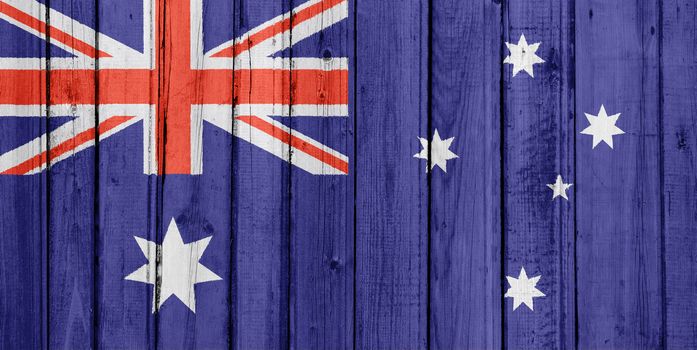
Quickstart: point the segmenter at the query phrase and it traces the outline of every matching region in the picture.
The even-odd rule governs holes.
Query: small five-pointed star
[[[558,197],[560,196],[565,199],[568,200],[568,198],[566,192],[573,184],[569,183],[569,184],[564,183],[561,175],[557,175],[556,182],[552,184],[547,184],[547,188],[548,187],[553,190],[553,200]]]
[[[503,62],[513,65],[513,78],[522,70],[524,71],[534,78],[533,65],[546,62],[535,54],[539,47],[540,42],[529,45],[528,44],[525,37],[522,33],[518,43],[519,44],[515,44],[507,42],[505,43],[511,54],[505,58]]]
[[[451,159],[458,158],[458,155],[449,150],[450,147],[455,137],[452,137],[444,140],[440,138],[437,128],[434,133],[433,141],[430,143],[431,151],[431,160],[430,169],[433,169],[436,165],[447,173],[447,161]],[[423,149],[418,153],[412,157],[428,160],[429,141],[427,139],[419,137],[419,140]],[[426,167],[426,172],[429,172],[429,166]]]
[[[543,297],[546,295],[536,288],[536,285],[541,277],[542,276],[536,276],[529,279],[523,266],[521,269],[518,279],[510,276],[505,276],[510,286],[504,297],[513,298],[514,302],[513,310],[515,311],[521,304],[525,304],[531,311],[534,311],[533,302],[533,298],[538,297]]]
[[[222,279],[199,262],[210,241],[212,236],[204,238],[195,242],[184,244],[181,235],[174,219],[170,223],[161,246],[139,237],[134,237],[142,252],[148,260],[148,263],[143,265],[134,272],[124,278],[128,280],[150,284],[157,286],[156,282],[159,282],[159,302],[156,306],[156,291],[153,292],[153,299],[152,312],[155,313],[170,296],[174,295],[194,313],[196,308],[194,285],[199,283],[222,280]],[[161,247],[161,261],[158,267],[156,263],[158,247]]]
[[[588,113],[584,113],[590,125],[579,133],[586,135],[593,135],[593,143],[592,148],[595,148],[601,141],[606,143],[613,150],[613,135],[621,135],[625,132],[615,125],[621,113],[608,116],[606,111],[604,105],[601,105],[600,110],[597,116]]]

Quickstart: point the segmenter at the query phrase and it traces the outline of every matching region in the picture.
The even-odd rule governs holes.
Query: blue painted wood
[[[536,54],[546,62],[533,65],[534,79],[523,70],[513,77],[512,65],[504,64],[504,112],[503,151],[504,259],[504,275],[518,278],[522,267],[526,270],[528,277],[541,276],[537,288],[546,296],[533,299],[534,311],[523,305],[513,311],[513,298],[504,298],[504,345],[513,349],[555,348],[562,349],[574,347],[573,247],[575,186],[567,190],[568,200],[558,197],[553,199],[553,192],[545,184],[555,183],[557,175],[561,175],[566,183],[574,183],[573,69],[572,65],[573,43],[571,8],[566,2],[541,0],[537,1],[509,1],[504,8],[504,41],[517,45],[522,34],[529,44],[540,43]],[[504,281],[504,294],[510,287],[509,283]],[[505,47],[503,57],[509,56],[510,51]]]
[[[420,151],[419,137],[427,137],[427,83],[428,59],[427,30],[428,8],[425,3],[414,1],[403,2],[398,6],[382,2],[356,1],[356,39],[359,49],[356,53],[356,169],[356,285],[355,348],[360,349],[422,349],[427,347],[427,270],[428,266],[427,221],[427,190],[425,162],[411,157]]]
[[[468,3],[435,0],[430,6],[413,0],[399,6],[359,0],[350,6],[356,13],[356,52],[349,54],[356,85],[355,116],[328,121],[280,116],[274,118],[349,155],[352,166],[349,176],[314,177],[204,122],[204,150],[203,175],[142,175],[143,131],[141,122],[36,176],[0,176],[0,348],[85,347],[150,348],[497,348],[697,348],[692,291],[695,283],[694,156],[694,5],[684,0],[552,2],[546,0]],[[132,236],[161,242],[171,219],[176,219],[185,242],[214,236],[201,262],[224,279],[196,286],[197,314],[172,297],[158,314],[151,314],[154,287],[122,279],[146,262]],[[231,0],[227,7],[208,1],[204,13],[230,11],[231,22],[212,29],[234,37],[299,4],[298,0]],[[75,110],[52,118],[0,118],[0,146],[2,152],[77,116],[95,118]],[[305,41],[302,49],[285,51],[284,56],[337,57],[352,49],[352,24]],[[512,79],[510,65],[498,66],[508,53],[500,38],[515,43],[523,32],[530,43],[542,42],[538,54],[547,62],[536,66],[534,80],[522,72]],[[421,149],[416,137],[431,138],[436,128],[443,138],[455,136],[452,149],[461,157],[448,161],[448,172],[424,173],[426,162],[411,157]],[[530,276],[543,275],[538,286],[547,296],[535,299],[534,313],[523,306],[513,312],[511,299],[501,299],[508,287],[504,275],[516,276],[523,265]],[[137,10],[127,14],[118,2],[98,1],[101,32],[137,39],[140,25]],[[578,134],[589,124],[583,113],[597,114],[602,103],[610,114],[622,113],[617,125],[627,133],[616,137],[613,151],[603,143],[592,149],[590,136]],[[96,1],[53,0],[51,6],[92,26]],[[573,184],[567,200],[554,199],[546,186],[559,174]],[[42,41],[13,40],[12,52],[44,51]],[[127,22],[132,34],[116,24]],[[3,96],[27,91],[0,91]],[[37,75],[36,89],[44,89]],[[57,57],[68,53],[53,49]]]
[[[697,145],[695,138],[697,110],[694,105],[694,97],[697,92],[697,67],[694,63],[694,56],[697,51],[695,39],[697,28],[694,20],[697,10],[694,3],[689,1],[665,0],[662,3],[662,27],[659,31],[662,46],[661,59],[662,76],[661,85],[662,110],[661,115],[663,167],[663,187],[664,269],[665,347],[671,349],[697,348],[697,306],[694,302],[694,287],[697,283],[697,239],[693,230],[697,224],[697,199],[695,189],[697,185],[696,173]]]
[[[306,117],[291,104],[291,125],[293,129],[341,152],[349,158],[349,175],[315,176],[293,165],[290,169],[290,238],[291,242],[290,261],[291,266],[290,311],[290,349],[353,349],[353,293],[354,259],[353,241],[354,237],[354,171],[351,167],[355,159],[353,155],[353,113],[348,117],[324,116]],[[325,67],[332,67],[342,57],[349,57],[349,64],[353,64],[352,49],[352,26],[346,19],[323,31],[300,42],[291,41],[293,48],[290,52],[290,57],[325,57]],[[315,78],[322,86],[327,86],[327,76],[322,72],[318,72]],[[317,107],[319,111],[330,111],[329,105]],[[296,0],[291,2],[293,9],[304,2]],[[294,153],[290,154],[290,164],[295,162]],[[349,80],[341,82],[348,88]],[[349,1],[349,8],[353,8],[353,3]],[[326,93],[318,89],[317,94]],[[317,27],[322,22],[314,22]],[[350,69],[347,64],[343,69]]]
[[[195,284],[195,313],[174,297],[170,297],[161,307],[157,320],[157,344],[159,348],[227,348],[229,340],[230,320],[229,296],[231,291],[229,280],[231,226],[230,176],[231,152],[224,152],[227,156],[215,155],[215,159],[208,158],[209,162],[204,167],[204,173],[198,177],[184,176],[165,176],[161,228],[164,237],[171,220],[175,219],[185,244],[209,237],[213,237],[199,262],[219,276],[222,280]],[[219,129],[211,127],[203,130],[208,133],[203,145],[220,150],[231,150],[231,138]],[[193,281],[195,276],[191,275],[187,277]]]
[[[612,2],[580,0],[576,2],[576,144],[577,264],[578,348],[657,348],[662,345],[663,324],[661,258],[661,202],[659,126],[658,28],[658,1],[618,1]],[[616,125],[626,132],[613,137],[614,150],[603,143],[592,149],[592,137],[578,133],[589,125],[583,113],[597,114],[602,104],[609,114],[622,113]]]
[[[289,195],[290,165],[240,138],[233,141],[233,181],[235,210],[233,215],[235,287],[233,292],[234,328],[233,342],[236,349],[288,349],[290,327],[289,322],[290,244],[290,200]],[[290,0],[235,0],[235,36],[240,36],[262,23],[290,10]],[[235,80],[235,86],[247,85],[252,82]],[[235,64],[235,69],[249,69],[243,63]],[[281,88],[290,90],[289,83],[284,81]],[[262,113],[258,109],[252,108],[251,113]],[[279,41],[275,44],[280,47],[284,44]]]
[[[3,194],[3,199],[0,205],[0,218],[3,224],[0,232],[4,238],[0,244],[0,261],[3,277],[0,283],[4,289],[0,301],[0,348],[6,349],[19,348],[41,348],[45,343],[46,334],[45,319],[46,315],[45,308],[46,290],[45,285],[45,236],[46,212],[45,201],[46,186],[44,174],[28,177],[3,177],[0,181],[0,190]],[[20,131],[16,128],[3,126],[3,134],[10,138],[10,133]],[[38,133],[46,130],[42,126],[43,121],[37,121],[33,127]]]
[[[94,325],[95,231],[96,160],[93,148],[78,154],[68,161],[56,162],[52,159],[68,144],[75,143],[74,138],[85,132],[95,133],[96,114],[92,108],[73,108],[68,111],[49,100],[49,125],[57,137],[49,137],[48,166],[47,174],[48,182],[48,282],[48,346],[57,348],[88,349],[94,345]],[[52,8],[64,15],[82,20],[83,24],[94,27],[96,19],[96,7],[94,1],[84,2],[61,0],[51,2]],[[66,69],[94,71],[95,60],[90,58],[74,58]],[[72,79],[77,90],[94,88],[94,75],[87,79],[76,77]],[[84,36],[78,29],[72,28],[66,33],[79,39]],[[52,75],[61,74],[52,64],[50,51],[48,69]],[[55,40],[49,31],[48,43],[53,45]],[[61,116],[72,120],[72,124],[64,124]],[[66,139],[60,138],[62,128],[66,128]],[[69,48],[65,50],[72,55],[77,52]],[[90,104],[97,105],[93,99]],[[58,86],[65,90],[69,88]]]
[[[46,290],[45,285],[45,250],[45,200],[46,186],[44,174],[28,177],[3,177],[0,181],[0,190],[3,194],[0,215],[3,225],[0,231],[4,238],[0,244],[0,260],[3,277],[1,284],[4,289],[0,301],[0,348],[9,349],[17,347],[24,348],[41,348],[45,343],[46,332],[45,321],[46,314],[45,309]],[[10,132],[18,132],[17,128],[4,126],[3,134],[10,138]],[[43,121],[37,121],[33,127],[38,133],[45,130],[42,125]]]
[[[154,348],[156,331],[155,318],[152,313],[153,286],[123,279],[148,261],[140,250],[134,237],[140,237],[152,241],[156,240],[156,199],[158,195],[157,177],[142,175],[142,160],[143,134],[142,123],[138,123],[125,130],[117,137],[112,137],[99,143],[99,195],[100,199],[98,207],[99,225],[97,244],[98,260],[95,297],[97,301],[95,335],[99,348],[112,347],[139,349]],[[123,157],[124,150],[136,156]]]
[[[202,142],[198,145],[202,150],[202,173],[197,175],[181,174],[165,174],[160,176],[162,183],[162,194],[157,222],[158,245],[171,233],[168,228],[175,222],[185,244],[211,238],[199,262],[221,279],[196,284],[196,271],[192,271],[186,278],[194,285],[195,310],[192,310],[174,296],[165,301],[157,315],[156,322],[157,347],[164,349],[182,349],[186,348],[217,349],[228,348],[231,343],[230,332],[232,328],[232,310],[229,306],[232,292],[231,245],[233,231],[232,194],[232,161],[233,157],[232,140],[229,133],[204,121],[206,110],[191,107],[191,135],[202,134]],[[158,50],[159,64],[164,65],[181,58],[175,56],[177,42],[165,42],[165,49]],[[220,4],[214,8],[204,6],[201,10],[205,20],[216,20],[214,11],[227,11],[229,18],[233,15],[231,2]],[[192,7],[165,1],[158,4],[165,6],[164,12],[159,8],[158,14],[176,11],[183,13],[197,11]],[[164,103],[161,89],[157,108],[165,110],[165,119],[171,118],[173,105]],[[233,37],[232,21],[217,29],[219,35],[229,38]],[[185,29],[168,24],[165,18],[163,33]],[[196,96],[205,96],[207,87],[198,83]],[[167,154],[167,148],[179,141],[167,139],[162,153]],[[227,106],[228,122],[232,123],[232,106]],[[193,69],[204,69],[202,62],[193,62]],[[228,98],[232,101],[232,83],[227,91]],[[176,92],[168,91],[170,98],[178,98]],[[197,148],[198,141],[192,138],[192,149]],[[197,154],[192,151],[192,163],[196,163]],[[246,234],[246,227],[237,231],[241,236]],[[191,49],[204,47],[194,42]],[[160,72],[160,80],[166,77],[166,72]],[[165,128],[173,126],[165,120]],[[164,163],[167,172],[167,158]]]
[[[153,349],[156,345],[156,326],[152,308],[154,287],[146,284],[123,279],[148,261],[141,251],[134,237],[157,241],[157,227],[158,203],[161,196],[161,180],[157,177],[143,175],[144,139],[150,138],[150,132],[144,126],[145,120],[151,125],[155,121],[155,109],[141,116],[145,119],[131,126],[113,137],[99,141],[96,148],[98,164],[98,191],[96,245],[97,262],[95,274],[95,291],[96,307],[94,311],[96,348],[108,348]],[[112,34],[120,40],[142,36],[143,22],[152,19],[152,9],[144,10],[135,6],[126,6],[122,3],[101,0],[97,2],[99,32]],[[112,86],[110,91],[97,91],[98,116],[102,122],[113,115],[134,116],[128,106],[106,106],[101,102],[105,93],[116,93],[118,89],[126,92],[131,86]],[[125,40],[129,45],[142,50],[143,44],[137,41]],[[149,89],[157,89],[157,77],[153,76]],[[144,54],[155,55],[151,49]]]
[[[442,138],[455,137],[451,149],[460,157],[447,162],[447,173],[435,168],[431,176],[431,205],[430,237],[431,241],[430,304],[430,341],[432,349],[492,349],[501,347],[501,300],[500,251],[501,247],[500,164],[500,140],[501,5],[490,1],[473,3],[437,0],[432,3],[431,54],[431,129],[428,133],[429,139],[436,128]]]
[[[46,259],[47,215],[47,182],[45,173],[31,176],[0,176],[0,278],[0,349],[23,348],[36,349],[46,347],[47,334],[46,319],[47,321],[46,302],[48,298],[46,285],[47,263]],[[43,112],[47,103],[45,94],[38,93],[42,98],[34,109],[32,118],[14,118],[0,117],[0,144],[4,151],[11,149],[45,133],[48,128],[48,121]],[[45,57],[45,43],[39,40],[6,40],[11,38],[3,37],[3,47],[41,57]],[[35,75],[29,85],[36,92],[45,91],[46,78],[44,62],[37,62],[33,68],[45,71]],[[18,97],[30,92],[16,89],[0,89],[0,95]],[[43,152],[48,148],[44,141],[39,147]],[[38,15],[41,8],[35,6],[32,12]]]

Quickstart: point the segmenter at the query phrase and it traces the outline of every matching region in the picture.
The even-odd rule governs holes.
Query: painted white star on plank
[[[587,128],[580,132],[581,134],[593,136],[593,144],[592,148],[595,148],[601,141],[606,143],[613,150],[613,135],[621,135],[625,132],[615,125],[621,113],[608,116],[606,111],[604,105],[601,105],[600,110],[597,116],[588,113],[584,113],[590,124]]]
[[[573,184],[569,183],[569,184],[564,183],[561,175],[557,175],[556,182],[552,184],[547,184],[547,188],[548,187],[553,190],[553,200],[558,197],[560,196],[565,199],[568,200],[568,198],[566,192]]]
[[[525,304],[530,310],[534,311],[533,302],[533,298],[538,297],[543,297],[546,295],[536,288],[536,285],[542,276],[536,276],[529,279],[523,266],[521,269],[518,279],[510,276],[505,276],[510,286],[504,297],[513,298],[514,303],[513,308],[514,312],[521,304]]]
[[[513,77],[515,77],[519,72],[523,70],[534,78],[533,65],[546,62],[535,54],[539,47],[540,42],[529,45],[528,44],[524,35],[525,34],[521,34],[518,44],[515,44],[507,42],[505,43],[511,54],[505,58],[503,62],[513,65]]]
[[[458,157],[458,155],[454,153],[449,149],[455,137],[452,137],[444,140],[440,138],[437,128],[434,133],[433,139],[430,143],[427,139],[419,137],[419,140],[423,149],[412,157],[428,160],[429,143],[431,148],[431,162],[430,169],[433,169],[436,165],[447,173],[447,161]],[[426,172],[429,172],[429,166],[426,166]]]
[[[158,278],[160,283],[159,303],[155,306],[157,293],[153,291],[153,301],[152,312],[155,313],[170,296],[174,295],[195,314],[196,303],[194,285],[199,283],[222,280],[222,279],[199,262],[210,241],[212,236],[204,238],[195,242],[184,244],[181,235],[174,219],[172,219],[165,235],[162,245],[135,236],[136,241],[148,262],[124,278],[133,281],[156,285]],[[156,264],[158,247],[161,247],[161,261],[159,265]]]

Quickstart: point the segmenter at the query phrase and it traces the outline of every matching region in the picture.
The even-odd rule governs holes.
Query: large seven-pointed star
[[[621,135],[625,132],[615,125],[620,115],[620,113],[608,116],[606,111],[604,105],[601,105],[600,110],[597,116],[588,113],[584,113],[590,125],[579,133],[586,135],[593,135],[593,143],[592,148],[595,148],[601,141],[606,143],[612,150],[613,146],[613,135]]]
[[[152,313],[156,312],[169,297],[173,295],[186,305],[195,314],[196,305],[194,285],[198,283],[221,280],[222,279],[199,262],[212,237],[210,236],[194,242],[185,244],[174,219],[172,218],[161,246],[139,237],[135,238],[142,252],[148,259],[148,263],[143,265],[132,273],[125,277],[125,279],[155,285],[155,290],[153,294],[153,300]],[[158,247],[161,249],[161,264],[156,264]],[[159,294],[156,286],[159,278]]]
[[[546,62],[543,59],[536,55],[536,53],[541,43],[536,43],[529,45],[528,44],[525,37],[522,33],[518,43],[519,44],[515,44],[507,42],[505,43],[511,54],[505,58],[503,62],[513,65],[513,78],[522,70],[524,71],[534,78],[534,74],[533,65]]]
[[[440,136],[436,128],[432,142],[430,142],[425,138],[418,137],[423,149],[412,157],[428,160],[429,145],[430,143],[431,157],[430,169],[433,169],[436,165],[445,172],[447,172],[447,161],[451,159],[458,158],[458,155],[454,153],[449,149],[455,137],[453,137],[443,140]],[[429,167],[427,164],[426,170],[428,173]]]
[[[534,311],[533,304],[533,298],[546,296],[541,291],[536,288],[536,285],[541,277],[542,276],[536,276],[528,279],[525,269],[522,266],[518,279],[510,276],[506,276],[510,287],[504,296],[505,297],[513,298],[514,302],[513,310],[515,311],[521,304],[525,304],[529,309]]]

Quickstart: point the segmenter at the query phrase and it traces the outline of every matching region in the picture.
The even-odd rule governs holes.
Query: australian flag
[[[404,0],[0,0],[0,349],[697,349],[697,107],[697,6],[688,0]]]

